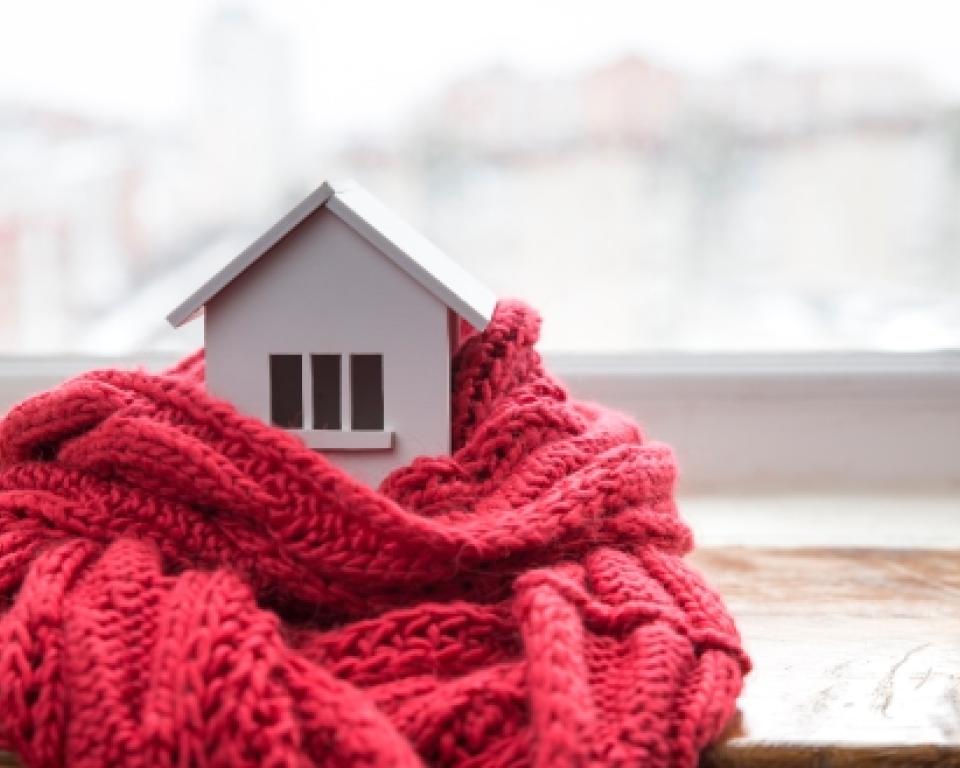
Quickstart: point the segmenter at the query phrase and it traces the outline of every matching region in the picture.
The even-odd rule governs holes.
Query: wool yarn
[[[646,439],[627,417],[572,399],[545,370],[534,347],[540,329],[537,314],[519,302],[503,301],[486,330],[466,336],[455,356],[452,389],[453,455],[420,458],[388,475],[377,492],[362,485],[289,435],[237,412],[204,392],[202,354],[193,355],[165,374],[110,370],[85,374],[15,407],[0,425],[0,743],[29,766],[690,766],[730,718],[749,663],[723,602],[682,559],[693,541],[674,504],[675,462],[668,447]]]

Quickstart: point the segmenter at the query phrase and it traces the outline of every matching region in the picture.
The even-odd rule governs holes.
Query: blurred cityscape
[[[67,351],[120,354],[150,349],[187,349],[200,344],[199,325],[179,334],[165,327],[164,315],[212,272],[325,177],[354,176],[499,293],[526,298],[543,312],[545,348],[572,350],[922,349],[960,345],[960,107],[904,68],[798,70],[761,61],[711,76],[674,71],[640,55],[620,55],[585,72],[549,78],[496,66],[453,81],[411,113],[400,131],[331,144],[298,123],[287,85],[290,73],[283,37],[248,13],[227,9],[210,18],[196,59],[196,105],[179,125],[164,128],[108,122],[88,116],[0,101],[0,353],[43,353]]]

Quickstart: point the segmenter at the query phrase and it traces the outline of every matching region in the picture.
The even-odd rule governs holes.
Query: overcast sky
[[[895,65],[917,70],[953,96],[960,95],[960,3],[955,0],[748,0],[647,2],[643,0],[491,0],[471,4],[446,0],[273,0],[250,5],[288,39],[295,107],[310,126],[332,121],[342,128],[364,124],[388,127],[451,77],[486,64],[507,63],[534,72],[567,72],[630,50],[690,71],[716,71],[744,60],[763,59],[797,65]],[[167,0],[147,3],[128,0],[35,0],[14,3],[0,0],[0,99],[74,108],[90,113],[152,123],[177,119],[191,99],[199,30],[218,3],[214,0]]]

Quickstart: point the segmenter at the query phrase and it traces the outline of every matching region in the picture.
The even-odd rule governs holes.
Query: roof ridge
[[[335,182],[325,181],[225,266],[211,277],[168,315],[168,321],[176,328],[197,316],[205,305],[311,215],[324,206],[416,282],[478,329],[484,328],[492,316],[496,297],[471,274],[352,179]]]

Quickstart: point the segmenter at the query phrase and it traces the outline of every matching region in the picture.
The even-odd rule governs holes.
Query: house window
[[[383,365],[383,355],[373,354],[355,354],[350,356],[351,388],[351,425],[353,430],[383,430],[384,426]]]
[[[269,359],[270,369],[270,387],[271,421],[277,427],[299,429],[303,427],[302,356],[289,354],[272,354]]]
[[[314,429],[341,429],[342,424],[341,411],[341,355],[329,354],[313,354],[311,360],[313,409],[312,422]]]
[[[383,355],[378,354],[353,354],[349,356],[349,371],[344,371],[342,354],[309,354],[309,382],[305,378],[303,364],[304,356],[293,354],[273,354],[269,356],[270,368],[270,403],[272,425],[290,429],[303,429],[306,423],[314,430],[340,430],[345,429],[363,431],[383,431],[384,425]],[[304,390],[309,387],[311,395],[305,412]],[[344,389],[349,386],[349,400],[344,399]],[[344,376],[345,372],[350,377],[348,382]]]

